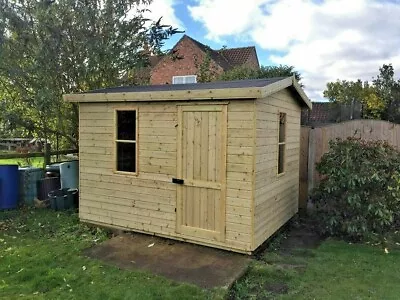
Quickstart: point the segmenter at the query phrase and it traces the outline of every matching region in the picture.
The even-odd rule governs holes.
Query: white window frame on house
[[[172,79],[172,84],[188,84],[197,83],[197,75],[186,75],[184,76],[173,76]]]

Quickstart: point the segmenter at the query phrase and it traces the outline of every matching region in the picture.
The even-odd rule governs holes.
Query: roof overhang
[[[286,88],[292,88],[300,102],[301,106],[306,107],[307,107],[312,110],[312,103],[310,99],[309,99],[300,85],[297,81],[294,76],[292,76],[270,84],[263,88],[261,97],[265,97],[273,94],[282,90]]]
[[[121,102],[138,102],[161,101],[182,101],[205,100],[254,99],[266,97],[286,88],[291,88],[296,93],[297,97],[300,101],[301,106],[306,106],[311,109],[312,105],[305,93],[294,77],[288,77],[262,87],[227,88],[217,89],[212,88],[204,89],[182,90],[155,91],[129,92],[97,92],[74,94],[67,94],[63,95],[63,99],[68,102],[75,103]]]

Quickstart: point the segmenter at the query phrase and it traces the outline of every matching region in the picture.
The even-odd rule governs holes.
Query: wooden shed
[[[291,218],[298,210],[300,129],[301,107],[311,107],[310,101],[294,78],[280,78],[192,84],[107,88],[86,93],[63,95],[66,101],[79,103],[80,136],[79,141],[80,175],[80,219],[85,222],[160,236],[245,253],[251,253]]]

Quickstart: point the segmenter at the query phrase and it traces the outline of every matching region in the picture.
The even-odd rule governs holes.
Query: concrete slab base
[[[194,284],[204,288],[224,287],[228,288],[246,271],[251,259],[250,257],[235,253],[161,238],[142,234],[122,234],[84,251],[84,255],[93,258],[99,259],[109,264],[115,265],[123,269],[140,269],[164,276],[172,280]]]

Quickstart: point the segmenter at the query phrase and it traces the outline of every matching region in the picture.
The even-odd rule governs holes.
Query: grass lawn
[[[44,158],[42,157],[33,157],[31,158],[16,158],[4,159],[0,159],[0,165],[5,165],[14,164],[18,165],[22,167],[29,166],[38,167],[42,168],[44,164]],[[58,161],[56,156],[51,156],[51,161],[52,163],[57,162],[63,162],[76,159],[75,157],[71,157],[73,158],[66,156],[63,155],[59,156]]]
[[[352,245],[342,242],[330,240],[323,242],[317,249],[306,249],[294,248],[284,252],[279,245],[288,235],[282,234],[271,243],[268,250],[254,261],[246,275],[236,283],[230,291],[218,290],[207,291],[191,285],[178,283],[141,271],[121,270],[81,256],[81,250],[109,238],[106,231],[98,229],[91,229],[79,223],[76,214],[55,212],[47,210],[0,211],[0,299],[186,299],[220,299],[226,296],[230,299],[399,299],[400,291],[400,248],[395,244],[389,247],[389,253],[385,254],[382,248],[365,245]]]
[[[5,165],[14,164],[18,165],[22,167],[30,165],[30,166],[39,167],[43,167],[44,159],[43,157],[36,157],[32,158],[29,158],[29,162],[27,159],[20,158],[4,159],[0,159],[0,165]]]
[[[366,245],[352,245],[344,242],[329,240],[316,249],[295,249],[289,254],[280,254],[273,252],[266,254],[258,261],[254,262],[249,271],[234,287],[230,293],[231,299],[339,299],[400,299],[400,250],[389,249],[389,254],[385,254],[383,249]]]

